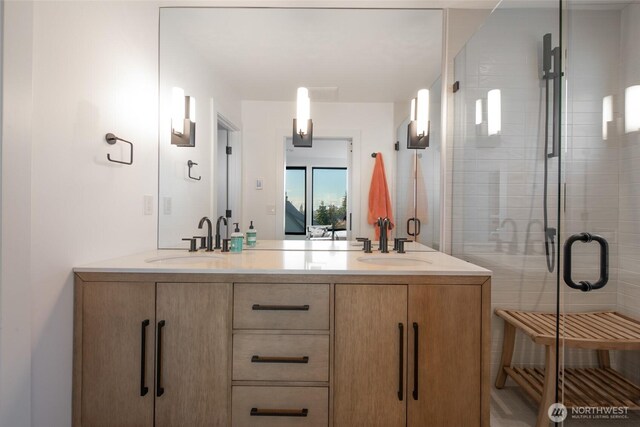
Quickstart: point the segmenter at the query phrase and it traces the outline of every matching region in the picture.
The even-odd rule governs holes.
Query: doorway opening
[[[353,144],[351,138],[315,138],[313,148],[293,147],[292,138],[287,138],[285,159],[284,238],[290,240],[302,239],[323,240],[350,240],[352,215],[351,179],[352,167],[352,150]]]
[[[229,230],[234,217],[238,223],[240,216],[241,184],[241,149],[238,128],[223,116],[219,114],[217,116],[217,133],[215,153],[216,153],[215,168],[214,172],[215,176],[215,189],[214,194],[216,218],[221,216],[227,218],[228,226],[225,228],[226,238],[229,238]]]

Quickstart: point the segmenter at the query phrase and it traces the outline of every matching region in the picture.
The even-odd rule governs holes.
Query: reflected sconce
[[[640,131],[640,85],[626,87],[625,94],[625,133],[628,133]]]
[[[184,90],[175,86],[172,90],[172,103],[171,126],[171,144],[183,147],[191,147],[195,146],[195,132],[196,112],[195,97],[184,96]]]
[[[604,141],[608,140],[609,130],[609,126],[613,119],[613,96],[609,95],[604,97],[602,107],[603,105],[602,116],[602,138]]]
[[[488,123],[488,136],[499,135],[501,132],[501,92],[499,89],[489,90],[487,101]]]
[[[478,99],[476,100],[475,109],[475,123],[476,125],[480,125],[482,124],[483,114],[482,103],[482,99]]]
[[[426,149],[429,145],[429,132],[430,128],[429,113],[429,91],[426,89],[422,89],[418,91],[417,98],[414,98],[411,102],[411,107],[410,120],[408,128],[407,147],[409,149]]]
[[[307,88],[301,87],[297,89],[297,111],[296,118],[293,119],[293,147],[312,147],[313,125],[310,115],[310,100]]]

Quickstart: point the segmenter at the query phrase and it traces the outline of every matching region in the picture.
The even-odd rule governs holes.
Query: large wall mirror
[[[160,14],[160,107],[158,248],[186,247],[182,239],[203,234],[197,227],[201,217],[231,216],[221,234],[232,232],[231,223],[239,223],[243,233],[252,221],[261,239],[350,239],[374,236],[374,227],[367,223],[369,188],[375,161],[371,153],[382,153],[394,212],[395,236],[407,236],[436,249],[439,236],[440,83],[442,47],[442,10],[421,9],[295,9],[273,8],[162,8]],[[430,89],[430,146],[423,150],[406,149],[410,102],[421,88]],[[292,143],[293,120],[296,115],[296,88],[308,87],[313,131],[313,148],[294,147]]]

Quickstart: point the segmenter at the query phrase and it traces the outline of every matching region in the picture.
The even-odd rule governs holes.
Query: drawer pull
[[[309,311],[310,305],[265,305],[255,304],[252,306],[252,310],[273,311]]]
[[[307,417],[308,413],[308,408],[298,409],[265,409],[251,408],[250,416],[268,416],[291,417]]]
[[[298,357],[266,357],[255,355],[253,355],[251,359],[251,363],[291,363],[306,364],[310,361],[308,356]]]

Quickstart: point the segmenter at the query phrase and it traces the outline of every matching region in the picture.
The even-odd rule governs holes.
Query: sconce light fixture
[[[499,89],[489,90],[487,101],[488,123],[488,134],[489,136],[501,134],[501,92]]]
[[[613,95],[608,95],[603,98],[603,105],[602,103],[603,108],[602,115],[602,138],[604,141],[608,140],[608,131],[609,125],[613,120]]]
[[[184,96],[184,90],[175,86],[172,90],[171,140],[171,144],[183,147],[191,147],[195,146],[195,132],[196,112],[195,97]]]
[[[312,147],[313,125],[310,115],[310,100],[307,88],[303,87],[297,88],[297,111],[296,118],[293,119],[293,147]]]
[[[640,131],[640,85],[626,87],[625,94],[625,133],[628,133]]]
[[[481,125],[482,123],[483,116],[482,105],[482,99],[478,99],[476,100],[475,111],[475,124],[477,125]]]
[[[410,149],[426,149],[429,145],[429,132],[430,128],[429,113],[429,91],[426,89],[422,89],[418,91],[417,98],[412,99],[411,104],[410,122],[408,127],[407,148]]]

